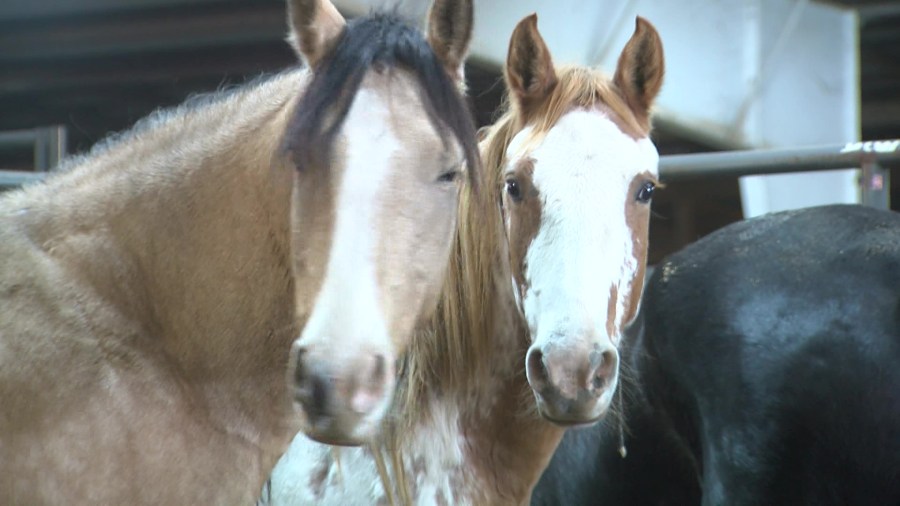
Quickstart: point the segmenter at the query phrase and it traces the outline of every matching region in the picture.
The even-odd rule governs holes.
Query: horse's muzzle
[[[291,370],[289,377],[294,404],[304,418],[302,430],[311,439],[331,445],[358,446],[371,440],[378,431],[383,417],[390,403],[389,395],[393,392],[394,380],[392,359],[382,353],[359,353],[354,356],[324,357],[312,350],[295,343],[292,351]],[[347,365],[338,367],[339,362]]]
[[[534,392],[539,410],[544,418],[560,425],[581,425],[595,422],[605,413],[609,406],[617,383],[619,358],[617,350],[611,345],[603,346],[595,342],[589,346],[561,346],[554,342],[549,342],[541,346],[533,345],[526,355],[526,371],[529,382]]]

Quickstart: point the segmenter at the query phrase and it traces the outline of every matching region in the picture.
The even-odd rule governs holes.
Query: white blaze
[[[379,304],[380,296],[377,279],[376,257],[378,214],[381,203],[379,198],[388,179],[393,158],[401,144],[390,128],[390,111],[374,92],[361,87],[345,121],[342,133],[348,139],[344,170],[336,199],[336,218],[328,262],[322,286],[312,313],[301,335],[300,344],[327,343],[328,349],[355,351],[356,340],[363,339],[374,344],[386,353],[391,352],[391,342],[382,310]],[[376,420],[387,410],[387,396],[366,418]],[[356,430],[362,434],[371,429],[368,423],[364,423]]]
[[[617,324],[621,323],[631,281],[638,268],[632,249],[632,235],[625,218],[626,199],[634,199],[631,183],[635,176],[645,172],[657,174],[658,153],[648,138],[636,140],[625,133],[602,111],[575,110],[564,115],[545,137],[536,143],[528,142],[532,134],[530,128],[519,133],[510,145],[506,158],[514,163],[526,155],[534,159],[533,183],[540,195],[542,210],[540,227],[526,254],[526,282],[528,286],[522,305],[533,338],[538,346],[556,335],[567,335],[591,329],[599,336],[605,336],[610,288],[615,285],[618,291]]]

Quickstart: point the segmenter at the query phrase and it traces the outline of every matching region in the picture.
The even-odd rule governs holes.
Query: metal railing
[[[46,172],[56,167],[66,154],[67,131],[65,126],[59,125],[32,129],[0,132],[0,148],[24,148],[33,147],[34,172]]]
[[[13,170],[0,170],[0,188],[7,188],[19,186],[25,184],[42,180],[46,176],[46,172],[11,171]]]
[[[0,149],[32,149],[33,157],[33,171],[11,170],[0,170],[0,190],[32,182],[41,180],[45,177],[47,172],[57,167],[62,159],[66,156],[67,131],[65,126],[60,125],[30,129],[0,132]]]
[[[730,177],[848,169],[862,169],[860,180],[862,204],[886,209],[890,209],[890,169],[900,167],[900,138],[833,145],[777,149],[765,149],[662,156],[659,163],[660,177],[663,181],[676,181],[693,178]]]
[[[855,168],[863,169],[860,180],[863,204],[889,209],[890,169],[900,166],[900,138],[833,145],[777,149],[750,150],[664,156],[660,158],[660,177],[665,181],[676,181],[695,178],[726,177],[835,170]],[[0,144],[21,144],[34,143],[36,169],[47,170],[57,165],[65,152],[65,127],[51,127],[32,130],[0,133]],[[0,187],[11,187],[41,179],[45,176],[42,172],[0,171]]]

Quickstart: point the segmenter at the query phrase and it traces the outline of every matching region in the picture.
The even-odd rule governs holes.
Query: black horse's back
[[[636,416],[651,416],[657,435],[672,432],[696,462],[694,471],[702,491],[703,505],[900,505],[900,214],[858,206],[836,205],[773,214],[731,225],[690,245],[658,266],[648,283],[640,315],[643,332],[634,338],[625,358],[636,371],[636,387],[644,395]],[[661,462],[632,462],[630,480],[652,481]],[[579,504],[615,504],[609,496]],[[680,465],[662,453],[672,466]]]
[[[681,409],[694,413],[693,434],[687,434],[703,464],[704,504],[898,504],[900,497],[900,215],[859,206],[828,206],[774,214],[727,227],[675,254],[654,273],[645,295],[645,347],[659,369],[646,377],[661,381],[687,401],[679,406],[659,397],[655,400],[669,411]],[[643,385],[650,390],[660,390],[663,385]]]

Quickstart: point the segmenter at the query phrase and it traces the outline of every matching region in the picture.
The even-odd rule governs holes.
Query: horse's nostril
[[[371,356],[368,361],[368,367],[362,370],[357,384],[350,399],[350,406],[353,411],[359,414],[366,414],[371,412],[383,399],[388,388],[388,371],[387,366],[388,362],[386,358],[383,354],[376,354]]]
[[[327,379],[317,375],[313,375],[309,378],[310,384],[310,393],[306,407],[308,413],[312,416],[321,415],[325,413],[327,407],[329,386]]]
[[[598,390],[603,390],[607,383],[608,377],[598,375],[594,377],[592,383],[593,389]]]
[[[607,388],[614,377],[617,370],[618,354],[613,350],[606,350],[599,355],[599,362],[596,366],[592,375],[591,381],[591,385],[594,391],[601,391]]]
[[[306,349],[298,346],[295,350],[295,358],[294,381],[298,387],[303,385],[306,380],[306,368],[304,362],[304,356],[306,353]]]
[[[527,354],[526,363],[526,370],[529,381],[535,389],[541,389],[548,381],[548,374],[544,360],[543,352],[538,348],[531,348]]]
[[[317,418],[327,414],[330,392],[332,388],[330,379],[306,361],[306,349],[298,347],[296,351],[294,376],[295,384],[295,400],[299,403],[310,418]]]

